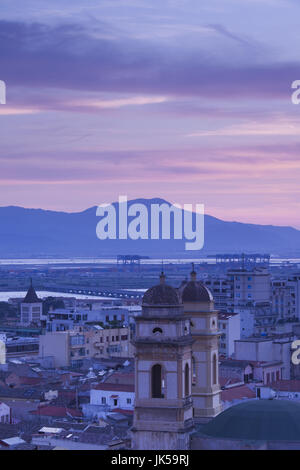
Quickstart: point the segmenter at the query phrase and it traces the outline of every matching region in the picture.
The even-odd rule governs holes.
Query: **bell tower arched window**
[[[213,359],[213,383],[214,385],[217,384],[217,358],[216,354],[214,354]]]
[[[160,364],[156,364],[152,367],[151,374],[152,395],[152,398],[163,398],[162,389],[162,368]]]
[[[190,394],[190,379],[189,366],[187,363],[185,366],[184,377],[185,375],[185,397],[189,396]]]
[[[196,383],[196,364],[194,356],[192,356],[192,385],[195,385]]]

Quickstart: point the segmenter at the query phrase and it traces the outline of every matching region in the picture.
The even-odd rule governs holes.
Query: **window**
[[[117,406],[118,405],[118,401],[119,400],[115,399],[112,401],[114,402],[114,406]]]
[[[160,364],[156,364],[152,367],[151,374],[152,394],[152,398],[163,398],[162,391],[162,368]]]
[[[162,334],[162,332],[163,332],[161,328],[157,327],[153,329],[152,333],[155,334],[159,333]]]
[[[192,385],[195,385],[196,383],[196,364],[194,356],[192,356]]]
[[[101,399],[101,403],[104,404],[106,404],[106,397],[102,397]]]
[[[131,404],[132,401],[131,398],[127,398],[127,404]]]
[[[188,397],[190,393],[190,389],[189,380],[190,382],[189,366],[187,363],[185,366],[185,374],[184,372],[185,378],[185,397]]]
[[[85,337],[82,335],[79,335],[75,336],[71,336],[70,338],[70,342],[72,346],[77,345],[83,345],[85,342]]]
[[[216,354],[214,354],[213,359],[213,383],[214,385],[217,384],[217,359]]]

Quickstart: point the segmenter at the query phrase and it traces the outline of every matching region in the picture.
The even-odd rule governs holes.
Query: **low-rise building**
[[[256,373],[253,379],[262,380],[264,384],[283,379],[285,380],[289,380],[291,376],[291,344],[293,340],[291,336],[274,337],[262,338],[258,338],[254,337],[235,341],[235,351],[234,356],[235,360],[249,361],[249,363],[256,365]]]
[[[6,404],[0,401],[0,423],[5,424],[11,424],[11,411],[10,407]]]
[[[91,390],[90,397],[90,405],[99,405],[103,406],[107,405],[111,411],[118,409],[125,410],[129,410],[133,411],[134,409],[135,396],[134,385],[130,384],[101,383]]]
[[[230,313],[220,312],[218,315],[218,326],[221,334],[219,342],[219,354],[229,358],[234,352],[234,341],[240,339],[240,315],[235,313]]]

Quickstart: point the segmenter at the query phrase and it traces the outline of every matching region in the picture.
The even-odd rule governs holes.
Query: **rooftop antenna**
[[[190,274],[191,274],[191,280],[194,281],[196,280],[196,274],[194,264],[194,262],[192,262],[192,270]]]
[[[165,276],[163,268],[163,259],[162,261],[162,269],[160,277],[160,283],[163,284],[164,284],[166,276]]]

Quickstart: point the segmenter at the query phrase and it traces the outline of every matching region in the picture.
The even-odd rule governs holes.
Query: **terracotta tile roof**
[[[124,384],[106,383],[102,383],[100,384],[95,386],[94,389],[99,390],[107,391],[124,392],[134,392],[135,390],[135,388],[133,384]]]
[[[275,390],[279,391],[296,392],[300,392],[300,380],[279,380],[279,381],[269,384],[269,386]]]
[[[43,380],[42,378],[34,377],[19,377],[19,383],[23,385],[35,385],[40,384]]]
[[[117,412],[125,415],[133,415],[134,413],[134,411],[132,410],[126,410],[118,408],[114,408],[113,411],[113,412]]]
[[[226,402],[230,402],[234,400],[242,399],[246,398],[250,399],[256,397],[256,393],[252,390],[246,385],[242,385],[242,386],[233,387],[228,389],[222,390],[221,393],[221,397],[222,401]]]
[[[238,378],[233,378],[223,377],[219,377],[219,382],[220,386],[222,386],[231,385],[236,383],[240,383],[242,381]]]
[[[55,406],[41,406],[36,410],[32,411],[31,414],[41,416],[62,417],[69,417],[70,415],[73,417],[82,417],[83,415],[81,411],[76,409],[63,407]]]

